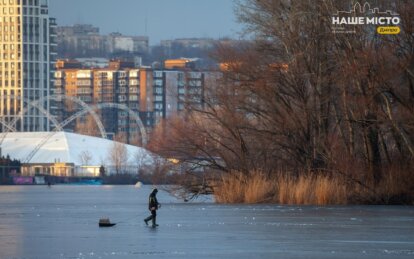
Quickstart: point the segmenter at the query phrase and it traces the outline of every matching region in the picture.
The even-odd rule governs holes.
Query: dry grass
[[[271,202],[273,192],[276,186],[274,182],[267,179],[263,174],[259,173],[254,173],[247,176],[239,172],[235,172],[227,176],[223,176],[213,189],[216,201],[220,203],[256,203]]]
[[[247,175],[237,172],[231,173],[220,178],[213,189],[216,201],[220,203],[275,203],[282,204],[327,205],[362,204],[414,204],[414,178],[408,170],[389,169],[383,175],[382,181],[375,186],[372,181],[364,180],[365,188],[354,181],[346,181],[340,176],[335,177],[319,175],[307,175],[303,174],[298,177],[293,177],[286,174],[277,174],[272,178],[270,178],[260,172],[253,172]]]
[[[316,205],[335,204],[346,204],[347,198],[346,191],[346,187],[337,180],[326,177],[300,177],[296,178],[288,177],[282,177],[270,179],[260,172],[254,172],[247,176],[240,173],[234,173],[222,177],[214,189],[215,200],[220,203],[262,203],[299,204],[312,204]]]
[[[346,186],[338,180],[325,176],[301,176],[296,178],[287,176],[278,178],[278,190],[275,196],[275,201],[281,204],[295,204],[316,205],[339,204],[347,204],[347,195]]]

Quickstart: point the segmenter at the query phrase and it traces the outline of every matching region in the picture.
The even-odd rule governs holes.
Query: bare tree
[[[109,151],[108,158],[110,162],[111,160],[111,166],[113,166],[115,170],[116,174],[125,173],[126,169],[128,165],[128,151],[125,145],[121,143],[117,142],[113,142],[113,144],[110,150]]]
[[[152,156],[148,154],[146,150],[139,150],[134,154],[134,158],[137,168],[137,174],[138,174],[143,170],[146,168],[148,169],[150,164],[152,164],[153,160]]]
[[[182,116],[167,120],[155,130],[150,146],[155,151],[167,157],[177,157],[181,161],[198,165],[208,165],[211,169],[229,173],[236,171],[246,174],[256,171],[272,174],[281,171],[294,173],[324,174],[328,173],[344,175],[358,184],[377,186],[387,171],[395,167],[408,171],[413,170],[414,160],[414,23],[410,15],[414,10],[414,2],[405,0],[387,1],[377,1],[378,8],[396,10],[401,20],[401,34],[393,36],[377,36],[372,26],[355,26],[355,34],[334,34],[331,28],[332,15],[339,10],[346,10],[351,7],[343,2],[330,0],[300,1],[278,0],[240,0],[238,12],[240,21],[246,23],[246,31],[255,39],[235,47],[219,46],[213,55],[223,66],[223,76],[217,85],[205,85],[202,107],[186,103],[187,112]]]
[[[81,162],[83,166],[91,165],[90,164],[90,162],[93,158],[92,154],[87,150],[82,151],[79,155],[79,159]]]

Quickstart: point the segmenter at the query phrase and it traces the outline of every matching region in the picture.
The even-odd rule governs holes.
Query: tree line
[[[405,0],[387,1],[374,1],[380,10],[395,10],[399,15],[401,32],[396,35],[377,35],[375,26],[352,26],[353,33],[334,33],[331,24],[332,15],[339,10],[349,10],[352,6],[348,3],[333,1],[245,0],[238,3],[237,13],[240,21],[246,24],[246,32],[252,41],[235,47],[219,46],[212,55],[223,65],[223,76],[219,82],[205,89],[204,106],[200,108],[188,102],[186,115],[163,122],[155,132],[151,146],[153,150],[167,156],[173,156],[189,163],[209,166],[213,170],[230,174],[239,173],[246,175],[259,172],[269,179],[276,175],[287,174],[296,177],[303,175],[322,175],[341,178],[349,185],[357,185],[376,193],[377,188],[390,180],[399,192],[414,194],[413,164],[414,148],[414,22],[410,15],[414,12],[414,2]]]

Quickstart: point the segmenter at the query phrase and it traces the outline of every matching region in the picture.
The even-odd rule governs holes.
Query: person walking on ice
[[[151,219],[152,221],[152,227],[156,227],[159,225],[157,224],[156,223],[156,212],[161,206],[156,197],[156,195],[158,191],[155,187],[149,196],[149,202],[148,206],[151,213],[151,215],[145,219],[144,220],[145,224],[148,225],[148,223]]]

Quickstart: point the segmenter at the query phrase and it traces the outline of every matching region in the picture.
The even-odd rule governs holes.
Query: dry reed
[[[286,176],[270,179],[260,172],[256,172],[246,175],[237,172],[222,177],[214,189],[215,200],[220,203],[269,203],[292,204],[312,204],[316,205],[337,204],[346,204],[347,198],[346,187],[339,181],[329,177],[315,176],[301,176],[297,178]]]
[[[215,198],[218,203],[269,203],[307,205],[333,205],[356,204],[413,204],[414,198],[414,180],[410,172],[405,170],[389,169],[383,176],[382,180],[375,185],[373,182],[365,181],[365,186],[361,185],[356,181],[351,181],[347,178],[339,176],[334,177],[331,175],[310,175],[302,174],[296,178],[287,174],[275,174],[271,178],[260,172],[252,172],[249,174],[243,174],[239,172],[233,172],[227,175],[222,176],[214,185],[213,191]]]

